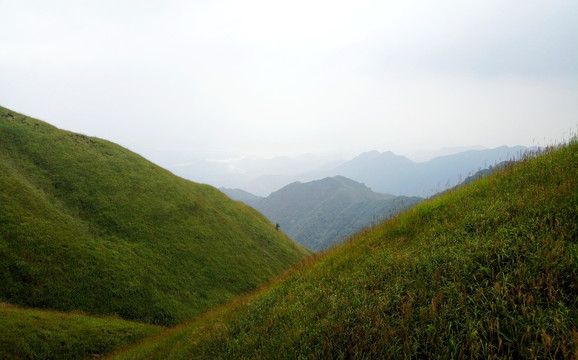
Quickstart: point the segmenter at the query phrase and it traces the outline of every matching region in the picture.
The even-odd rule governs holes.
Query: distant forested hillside
[[[422,198],[414,197],[398,197],[391,195],[376,193],[366,186],[341,176],[336,176],[305,183],[296,182],[288,185],[265,198],[251,198],[244,192],[221,189],[232,198],[243,201],[253,206],[278,225],[297,242],[313,250],[319,251],[342,241],[357,230],[388,217],[418,202]]]

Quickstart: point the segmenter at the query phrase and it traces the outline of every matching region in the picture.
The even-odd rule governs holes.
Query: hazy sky
[[[578,126],[578,0],[466,1],[411,1],[219,0],[204,1],[148,0],[52,1],[0,0],[0,105],[39,118],[61,128],[111,140],[160,163],[177,153],[184,157],[208,157],[293,155],[308,152],[355,154],[369,149],[407,154],[418,150],[467,145],[540,145],[561,139]]]

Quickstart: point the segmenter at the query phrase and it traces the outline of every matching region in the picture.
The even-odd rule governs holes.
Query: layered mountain
[[[257,288],[306,256],[309,252],[276,229],[274,224],[252,208],[231,200],[214,187],[194,183],[178,177],[128,150],[107,141],[57,129],[49,124],[0,107],[0,280],[0,302],[38,308],[81,311],[87,314],[106,314],[148,323],[172,325],[194,317],[234,297]]]
[[[496,359],[541,358],[575,358],[578,353],[578,287],[578,142],[575,138],[568,144],[546,152],[536,158],[528,157],[471,183],[425,201],[379,225],[362,230],[344,244],[322,255],[311,258],[270,286],[249,297],[237,300],[205,317],[118,354],[114,359],[286,359],[307,358],[316,359],[487,358]]]
[[[337,175],[342,175],[366,184],[375,191],[399,195],[430,196],[454,186],[460,183],[467,177],[482,169],[488,168],[501,162],[519,158],[527,147],[520,146],[512,147],[503,146],[494,149],[472,150],[435,158],[425,162],[416,163],[405,157],[389,152],[380,153],[376,151],[364,153],[351,160],[336,167],[331,173]]]
[[[243,189],[258,196],[266,196],[286,185],[297,180],[304,181],[309,181],[321,178],[316,174],[332,169],[343,161],[335,156],[321,156],[310,154],[306,154],[295,157],[279,156],[269,159],[253,157],[240,157],[220,159],[198,159],[188,163],[169,166],[168,169],[180,176],[199,182],[210,184],[220,188]]]
[[[408,197],[383,194],[373,192],[369,187],[342,176],[336,176],[305,183],[297,182],[288,185],[265,198],[251,197],[245,192],[239,190],[221,189],[229,196],[234,199],[243,201],[259,210],[297,242],[313,250],[319,251],[343,240],[358,230],[373,223],[390,216],[414,204],[423,199],[416,197]]]
[[[507,147],[504,146],[492,149],[470,149],[436,157],[427,161],[417,162],[389,151],[385,152],[371,151],[363,153],[348,161],[340,160],[330,157],[316,157],[312,155],[295,158],[280,157],[266,160],[261,159],[243,158],[219,160],[199,160],[186,166],[170,168],[177,173],[188,178],[221,187],[243,189],[253,194],[264,197],[292,182],[306,182],[336,176],[343,176],[367,185],[376,192],[398,195],[428,197],[459,184],[467,177],[482,169],[486,169],[501,162],[517,159],[528,148],[521,146]]]

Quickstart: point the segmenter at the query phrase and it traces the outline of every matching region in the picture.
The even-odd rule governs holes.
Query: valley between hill
[[[0,311],[0,320],[16,324],[33,337],[43,322],[61,321],[38,313],[30,317],[27,309],[34,308],[112,317],[165,326],[176,325],[261,286],[307,256],[310,252],[276,230],[275,226],[261,214],[244,204],[232,201],[215,188],[179,178],[130,151],[108,141],[58,129],[46,123],[0,107],[0,280],[0,303],[11,304],[9,310]],[[38,358],[38,347],[27,347],[18,338],[17,332],[10,336],[0,330],[0,348],[21,344],[10,357]],[[62,341],[74,344],[76,340],[64,334],[39,337],[45,342],[39,347],[49,349]],[[107,342],[118,336],[116,330],[107,328],[104,320],[99,324],[108,335]],[[111,351],[110,346],[98,347],[96,354]],[[90,332],[80,331],[84,340],[90,342]],[[118,344],[134,341],[138,337],[127,337]],[[21,313],[22,319],[14,319],[16,313]],[[56,323],[50,334],[58,332]]]
[[[294,240],[298,243],[315,251],[321,251],[341,242],[362,228],[389,217],[424,199],[417,197],[410,197],[376,193],[363,184],[341,176],[335,176],[305,183],[296,182],[288,185],[264,198],[260,198],[240,190],[220,189],[233,199],[242,201],[258,210],[275,223]]]
[[[307,257],[309,252],[286,237],[269,220],[251,208],[229,199],[215,188],[183,180],[119,146],[103,140],[60,130],[40,121],[0,108],[0,299],[0,356],[8,358],[76,358],[100,357],[115,350],[110,359],[359,358],[578,358],[578,140],[525,156],[520,162],[505,164],[491,174],[422,202],[390,219],[357,232],[343,244],[321,254]]]
[[[531,153],[520,161],[488,176],[419,204],[387,221],[359,232],[342,245],[324,254],[311,258],[277,280],[275,284],[212,311],[201,318],[114,355],[110,359],[205,359],[385,358],[578,358],[578,142],[575,137],[567,144],[546,150],[535,158]]]

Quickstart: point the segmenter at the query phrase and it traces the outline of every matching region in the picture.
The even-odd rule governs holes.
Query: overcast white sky
[[[540,145],[564,138],[578,125],[578,0],[375,1],[257,0],[232,1],[136,0],[54,1],[0,0],[0,105],[50,123],[61,128],[111,140],[164,165],[176,158],[211,157],[292,155],[309,152],[353,154],[374,149],[409,154],[418,150],[467,145]]]

